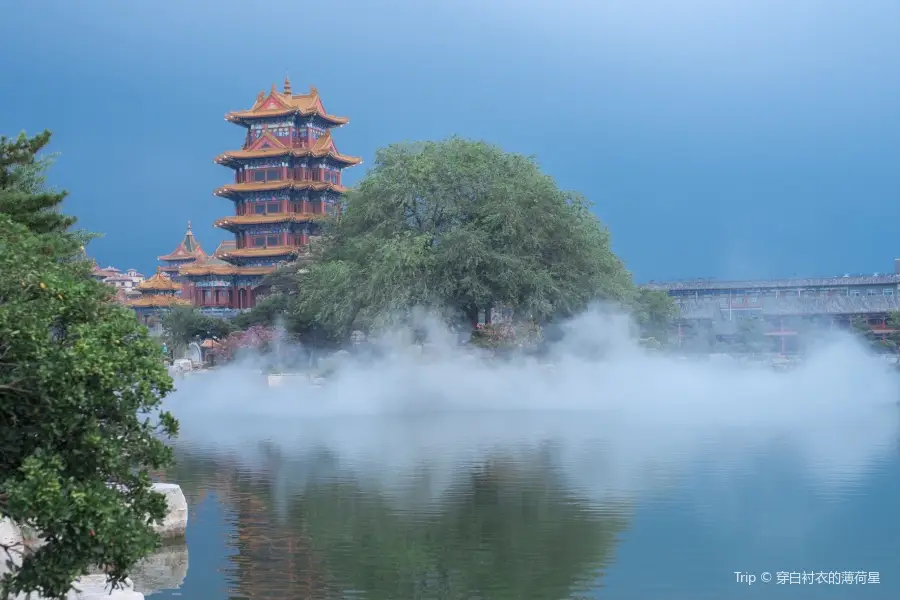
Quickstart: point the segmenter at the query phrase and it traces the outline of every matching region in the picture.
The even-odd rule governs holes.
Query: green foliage
[[[226,337],[235,330],[235,326],[229,321],[203,314],[200,310],[191,306],[176,306],[165,313],[161,321],[166,342],[175,348],[183,347],[193,341],[210,338],[219,340]]]
[[[677,316],[677,306],[665,291],[638,288],[633,311],[635,320],[640,328],[642,337],[655,340],[653,343],[648,342],[652,347],[657,348],[661,347],[667,343],[672,325],[672,320]]]
[[[765,322],[762,318],[748,318],[740,321],[738,325],[742,343],[745,351],[752,352],[762,352],[771,346],[771,342],[767,338],[765,334],[767,328]]]
[[[867,342],[875,350],[881,352],[889,352],[896,353],[900,348],[900,312],[892,312],[885,321],[888,328],[894,330],[893,332],[883,333],[877,333],[872,329],[867,316],[854,316],[851,320],[851,328]]]
[[[292,298],[286,310],[294,316],[294,323],[316,324],[338,340],[354,329],[371,330],[405,317],[413,306],[445,312],[453,318],[474,323],[479,310],[499,304],[512,308],[518,316],[537,320],[573,315],[598,298],[628,304],[637,296],[630,275],[610,249],[609,234],[591,212],[588,202],[576,194],[561,191],[550,177],[541,173],[534,160],[485,143],[453,138],[436,143],[394,145],[378,151],[374,167],[358,187],[347,195],[342,217],[328,225],[315,264],[298,266],[278,276],[275,287]]]
[[[159,349],[130,311],[112,303],[110,289],[92,280],[89,265],[81,259],[82,236],[69,230],[75,219],[58,212],[64,193],[45,191],[40,171],[47,165],[34,157],[49,140],[49,132],[32,138],[0,139],[0,515],[39,533],[47,542],[0,582],[0,595],[40,589],[45,597],[63,597],[74,579],[95,564],[107,570],[114,581],[122,581],[131,566],[159,543],[149,523],[165,515],[165,497],[150,491],[148,469],[159,469],[171,463],[171,452],[160,438],[177,433],[177,422],[166,412],[153,422],[149,417],[173,384],[159,358]]]

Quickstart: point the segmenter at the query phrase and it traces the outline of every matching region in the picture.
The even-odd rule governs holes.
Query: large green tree
[[[481,142],[452,138],[441,142],[393,145],[379,151],[373,168],[357,188],[348,193],[341,217],[331,224],[318,247],[315,264],[295,266],[292,273],[275,279],[282,294],[296,291],[293,311],[299,323],[316,323],[341,337],[354,328],[366,329],[378,326],[416,306],[445,312],[473,322],[480,311],[501,304],[514,309],[519,316],[538,320],[575,314],[596,299],[628,304],[637,297],[630,275],[610,249],[610,237],[582,196],[559,189],[552,178],[542,173],[533,159]]]
[[[150,524],[166,514],[165,497],[151,491],[148,469],[160,469],[171,461],[171,453],[161,438],[176,434],[177,422],[166,413],[149,418],[173,384],[161,362],[158,347],[129,310],[113,304],[109,287],[93,281],[80,249],[86,237],[71,229],[76,220],[59,211],[65,193],[48,189],[42,180],[46,163],[35,157],[50,140],[49,131],[34,137],[0,138],[0,518],[9,518],[39,535],[47,542],[0,580],[0,598],[16,592],[38,590],[46,597],[64,597],[72,581],[93,565],[106,569],[114,581],[122,581],[133,564],[160,543]]]

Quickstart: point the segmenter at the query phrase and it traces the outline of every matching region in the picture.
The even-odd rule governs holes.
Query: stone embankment
[[[65,600],[144,600],[144,594],[135,590],[135,583],[126,579],[125,586],[114,590],[110,589],[105,574],[90,574],[77,579]],[[153,485],[154,490],[165,495],[168,505],[168,510],[164,519],[155,525],[156,531],[165,539],[183,537],[186,530],[188,515],[187,501],[180,487],[175,484],[158,483]],[[0,523],[0,578],[9,570],[7,563],[11,562],[14,568],[21,564],[22,553],[28,547],[40,545],[40,540],[26,540],[20,528],[8,519],[2,519]],[[45,600],[35,593],[29,597],[25,594],[20,594],[11,600]]]

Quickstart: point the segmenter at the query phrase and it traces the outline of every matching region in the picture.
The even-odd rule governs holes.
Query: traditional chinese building
[[[195,238],[192,231],[190,221],[188,221],[186,233],[181,241],[173,251],[163,256],[159,256],[158,260],[162,261],[165,265],[160,269],[175,281],[179,281],[179,269],[200,260],[201,261],[206,259],[207,255]]]
[[[139,321],[152,329],[158,324],[162,315],[174,306],[191,304],[190,300],[184,299],[179,296],[181,285],[173,280],[163,272],[162,267],[158,267],[155,275],[143,281],[137,286],[140,296],[127,302],[130,307],[134,309]]]
[[[293,94],[289,80],[285,80],[283,91],[279,92],[274,85],[269,93],[260,92],[253,106],[248,110],[227,113],[226,120],[246,129],[242,149],[230,151],[216,157],[215,162],[234,170],[234,182],[215,190],[215,195],[232,200],[235,214],[215,221],[215,225],[234,234],[234,244],[229,247],[220,247],[211,259],[182,267],[179,274],[191,282],[195,304],[205,310],[240,310],[252,308],[264,290],[262,286],[263,278],[275,270],[278,264],[308,258],[310,240],[317,232],[317,221],[339,212],[341,196],[345,190],[342,181],[342,169],[361,163],[359,158],[343,155],[336,149],[330,130],[348,123],[349,119],[332,115],[325,110],[318,92],[313,86],[308,94]]]
[[[200,307],[202,311],[213,316],[228,318],[232,317],[238,313],[235,283],[237,270],[234,265],[223,260],[219,257],[234,249],[236,245],[234,240],[226,240],[221,243],[212,255],[184,267],[180,271],[181,277],[188,280],[187,288],[182,293],[183,297],[190,299],[194,306]],[[245,274],[250,269],[244,269]]]
[[[804,330],[835,327],[868,326],[874,336],[895,333],[889,322],[889,315],[900,310],[900,273],[851,275],[815,278],[797,278],[768,280],[721,281],[708,279],[647,284],[645,288],[666,291],[680,309],[677,324],[679,341],[687,330],[698,326],[722,339],[738,336],[748,329],[748,320],[755,321],[760,334],[771,341],[772,351],[788,353],[796,349]],[[895,263],[895,270],[900,271],[900,263]]]

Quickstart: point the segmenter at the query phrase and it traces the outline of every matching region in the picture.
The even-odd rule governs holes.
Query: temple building
[[[139,321],[152,329],[156,329],[160,322],[161,316],[174,306],[191,305],[191,301],[180,297],[181,285],[173,280],[163,272],[162,267],[158,267],[156,274],[140,283],[137,287],[140,296],[127,302],[128,306],[134,309]]]
[[[168,254],[157,257],[165,265],[160,269],[175,281],[179,281],[179,269],[184,266],[191,264],[199,260],[201,261],[206,259],[207,255],[195,238],[192,231],[190,221],[188,221],[186,232],[182,240],[176,248]]]
[[[664,291],[674,300],[679,312],[676,320],[678,340],[682,340],[687,331],[703,331],[722,341],[739,336],[749,328],[751,320],[761,336],[770,340],[771,351],[790,354],[798,349],[805,329],[867,327],[874,337],[895,333],[890,324],[890,315],[900,310],[900,272],[812,278],[798,278],[767,280],[720,281],[710,279],[668,282],[663,283],[651,282],[644,288]],[[895,270],[900,271],[900,263],[895,263]]]
[[[318,92],[313,86],[308,94],[293,94],[287,78],[280,93],[274,85],[269,93],[260,92],[250,110],[227,113],[225,120],[246,129],[242,148],[216,156],[215,163],[234,169],[234,182],[219,188],[213,193],[234,203],[234,215],[216,220],[215,225],[234,234],[234,244],[220,247],[209,259],[184,266],[178,273],[191,284],[194,303],[205,311],[237,311],[252,308],[264,293],[263,279],[280,264],[309,258],[309,246],[317,231],[317,221],[339,214],[341,196],[345,191],[342,181],[342,169],[361,163],[361,159],[342,154],[336,149],[330,129],[349,123],[349,119],[331,115],[325,110]]]

